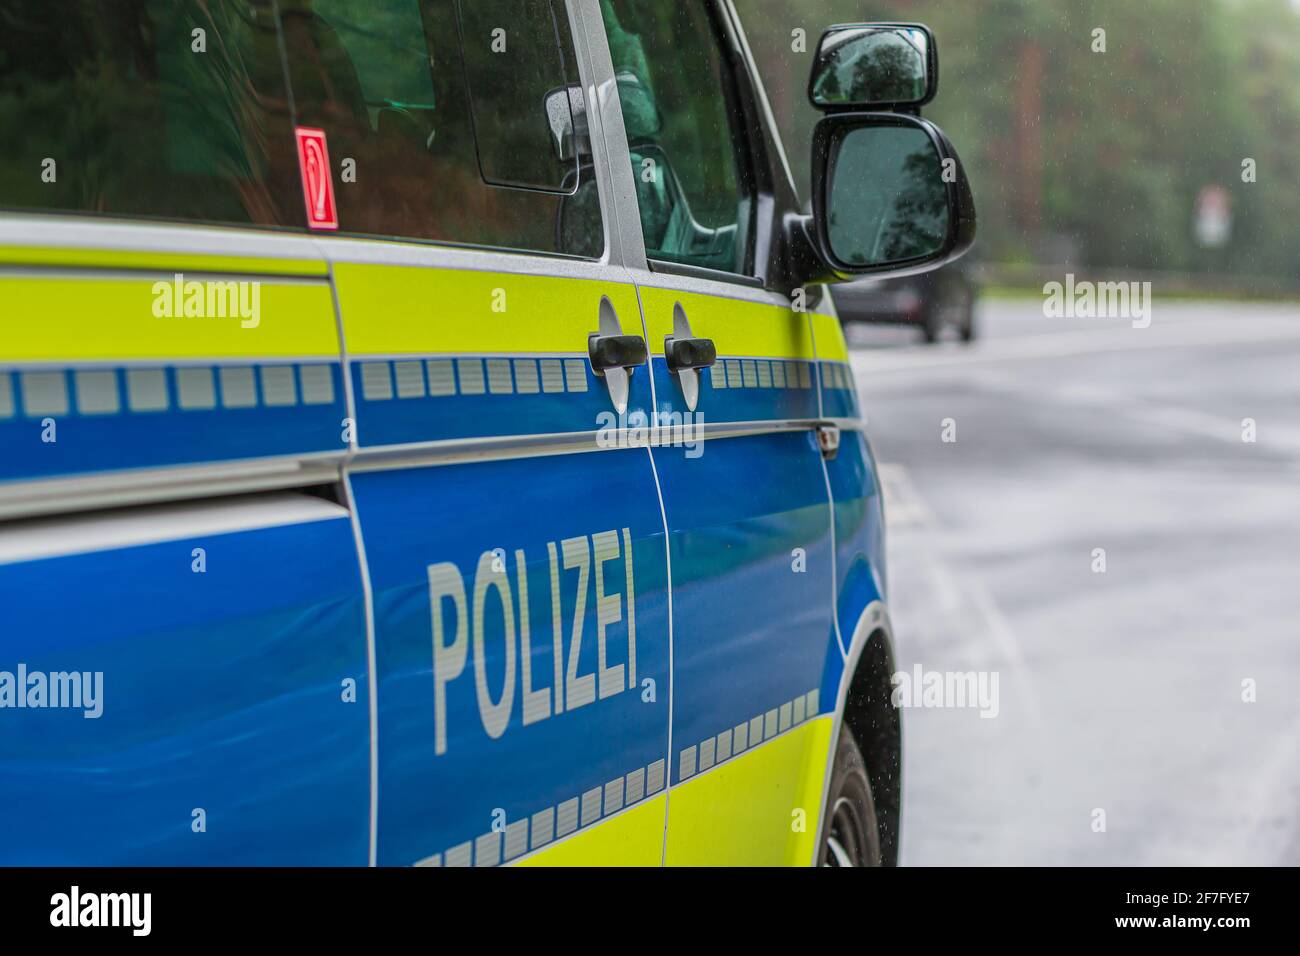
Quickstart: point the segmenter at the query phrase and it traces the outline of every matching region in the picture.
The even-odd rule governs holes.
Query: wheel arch
[[[837,741],[843,724],[847,723],[857,742],[865,764],[876,808],[883,865],[890,866],[897,864],[901,815],[901,723],[899,710],[891,705],[891,677],[895,668],[891,624],[888,613],[882,602],[876,599],[863,610],[855,626],[840,680],[832,731],[832,741]],[[824,825],[836,747],[832,742],[825,776],[820,819]]]

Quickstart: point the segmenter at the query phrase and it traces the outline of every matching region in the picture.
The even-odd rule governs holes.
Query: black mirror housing
[[[976,210],[969,181],[953,146],[937,126],[919,117],[895,113],[845,113],[828,114],[818,123],[813,136],[813,216],[805,224],[818,261],[807,266],[804,282],[835,282],[872,274],[902,276],[929,271],[960,257],[972,246],[976,233]]]

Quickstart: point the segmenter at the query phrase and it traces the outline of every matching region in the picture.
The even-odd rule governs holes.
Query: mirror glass
[[[916,27],[859,26],[830,30],[821,40],[811,88],[812,101],[818,106],[869,106],[910,104],[924,100],[928,91],[930,50],[928,32]]]
[[[849,129],[833,148],[826,201],[827,233],[831,253],[844,264],[856,267],[881,266],[939,254],[943,250],[949,231],[948,189],[942,174],[942,164],[935,144],[923,129],[906,126],[872,126]]]

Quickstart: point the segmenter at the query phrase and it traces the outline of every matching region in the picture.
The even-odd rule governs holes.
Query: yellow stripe
[[[513,352],[587,352],[588,336],[597,330],[600,301],[605,295],[611,300],[625,334],[641,334],[641,323],[635,292],[632,285],[571,278],[416,267],[339,263],[334,272],[350,355]]]
[[[573,836],[520,861],[520,866],[660,866],[664,829],[665,797],[662,793],[604,822],[580,831]]]
[[[645,287],[641,291],[651,354],[662,354],[664,337],[672,334],[674,305],[680,303],[696,336],[713,340],[719,355],[810,359],[814,357],[813,344],[807,315],[774,305],[708,295]]]
[[[323,283],[259,282],[259,324],[254,328],[241,327],[241,318],[155,317],[155,282],[172,283],[172,276],[143,275],[138,278],[74,278],[0,277],[0,300],[5,306],[0,318],[0,361],[92,361],[148,359],[338,357],[337,331],[329,287]]]
[[[836,317],[818,313],[811,313],[812,324],[816,341],[817,355],[819,359],[838,361],[847,361],[848,357],[847,345],[840,322]]]
[[[299,276],[324,276],[328,274],[327,264],[322,260],[264,258],[175,253],[163,251],[113,250],[54,247],[0,246],[0,265],[31,265],[72,268],[129,269],[145,269],[169,272],[199,272]]]
[[[832,728],[831,716],[823,716],[796,726],[786,733],[726,761],[670,790],[666,862],[670,865],[811,865],[819,834],[820,808]]]

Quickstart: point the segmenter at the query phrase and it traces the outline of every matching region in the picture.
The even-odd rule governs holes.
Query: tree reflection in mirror
[[[824,41],[812,91],[814,103],[818,105],[876,105],[919,102],[927,93],[928,39],[924,29],[881,29],[868,27],[832,31]]]
[[[885,126],[853,129],[841,138],[834,160],[827,207],[829,212],[828,233],[832,254],[843,263],[858,267],[885,265],[934,255],[943,249],[949,230],[947,194],[938,153],[926,131],[907,127]]]

